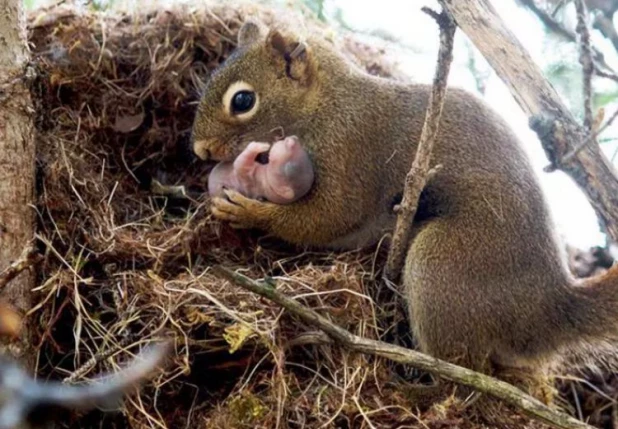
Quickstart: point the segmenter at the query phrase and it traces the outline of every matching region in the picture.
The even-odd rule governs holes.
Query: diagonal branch
[[[613,241],[618,242],[618,179],[613,167],[597,144],[588,144],[569,159],[564,159],[566,155],[583,142],[590,139],[590,134],[578,124],[559,96],[527,52],[504,23],[488,0],[468,0],[464,2],[452,0],[439,0],[440,4],[452,15],[458,25],[473,42],[508,88],[524,112],[529,118],[531,128],[536,132],[554,169],[558,168],[571,177],[584,192],[604,227]]]
[[[614,25],[612,18],[615,12],[611,13],[606,13],[602,12],[596,13],[593,23],[593,27],[601,32],[605,38],[609,40],[612,44],[617,53],[618,51],[618,33]]]
[[[566,27],[555,19],[549,14],[537,6],[534,0],[520,0],[521,3],[538,17],[545,26],[558,35],[571,42],[577,42],[577,37],[576,33]],[[615,72],[605,61],[603,53],[593,47],[591,49],[596,68],[600,71],[604,70],[609,75],[606,77],[615,76]]]
[[[570,429],[592,429],[592,427],[566,414],[553,410],[514,386],[489,376],[430,356],[413,350],[387,343],[357,336],[336,325],[313,310],[306,307],[279,292],[269,283],[261,283],[221,266],[215,266],[212,271],[236,285],[272,301],[309,324],[322,330],[336,342],[350,350],[371,355],[382,357],[399,363],[408,364],[425,371],[431,372],[453,382],[474,388],[480,392],[488,394],[500,399],[506,403],[519,409],[527,415],[557,428]]]

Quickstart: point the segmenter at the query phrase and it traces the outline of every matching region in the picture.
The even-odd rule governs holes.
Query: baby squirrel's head
[[[208,82],[198,108],[193,129],[193,150],[203,160],[232,161],[250,141],[270,142],[282,138],[297,121],[310,117],[309,113],[318,107],[311,96],[317,89],[317,63],[308,46],[297,36],[284,34],[274,29],[268,31],[257,21],[246,21],[241,28],[238,37],[238,47],[226,61],[213,73]]]

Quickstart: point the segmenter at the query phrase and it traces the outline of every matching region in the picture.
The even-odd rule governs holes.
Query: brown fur
[[[414,332],[423,351],[482,370],[486,359],[502,367],[541,370],[561,356],[594,344],[613,342],[618,331],[618,271],[614,270],[599,278],[579,284],[569,274],[543,196],[529,162],[517,138],[500,117],[477,98],[461,90],[449,88],[432,163],[444,165],[423,193],[403,276]],[[258,227],[293,243],[323,247],[350,248],[370,244],[392,229],[395,219],[391,211],[393,199],[402,191],[405,175],[411,164],[425,114],[430,87],[400,83],[368,75],[336,52],[332,45],[313,37],[306,38],[273,30],[267,36],[248,23],[237,51],[212,77],[199,108],[194,129],[195,151],[218,160],[232,160],[250,140],[264,141],[280,126],[286,135],[297,135],[315,163],[316,183],[312,191],[298,202],[284,206],[249,200],[233,192],[213,201],[213,214],[237,227]],[[251,120],[242,124],[225,114],[220,100],[228,85],[240,79],[253,85],[261,98],[260,108]]]

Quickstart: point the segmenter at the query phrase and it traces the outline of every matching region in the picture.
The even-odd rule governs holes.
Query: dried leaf
[[[114,124],[112,128],[116,131],[122,133],[128,133],[137,129],[143,122],[146,115],[142,112],[138,113],[140,114],[135,115],[123,116],[117,117]]]
[[[186,190],[184,186],[179,186],[165,185],[161,184],[158,180],[154,179],[153,178],[150,189],[153,194],[171,196],[179,198],[187,198]]]

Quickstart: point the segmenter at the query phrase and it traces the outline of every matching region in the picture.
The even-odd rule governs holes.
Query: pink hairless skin
[[[208,192],[212,197],[221,195],[224,188],[235,190],[248,198],[257,199],[263,199],[278,204],[288,204],[298,200],[309,192],[314,180],[314,170],[308,155],[295,136],[290,136],[271,145],[266,143],[252,142],[245,149],[233,162],[223,162],[216,165],[210,173],[208,181]],[[258,156],[268,151],[268,162],[264,164],[257,161]]]

